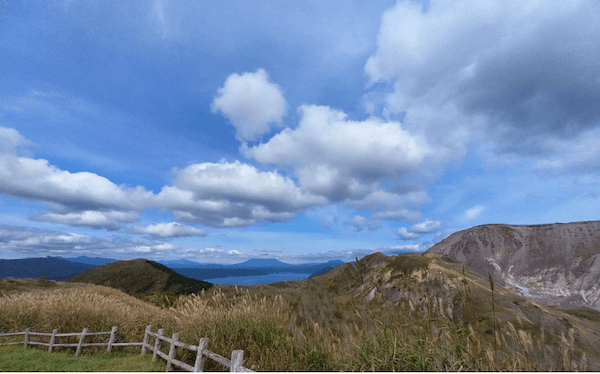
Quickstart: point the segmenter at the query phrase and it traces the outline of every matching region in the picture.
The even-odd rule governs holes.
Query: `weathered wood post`
[[[81,334],[80,338],[75,355],[78,356],[80,355],[82,350],[82,346],[84,342],[86,333],[88,332],[88,328],[84,328]]]
[[[54,329],[52,332],[52,334],[50,340],[48,351],[50,354],[53,350],[53,345],[55,344],[55,340],[58,329]]]
[[[172,336],[170,349],[169,354],[167,361],[167,364],[166,371],[171,371],[172,369],[172,365],[171,361],[174,359],[176,354],[177,348],[175,344],[178,341],[179,337],[179,333],[174,333]]]
[[[150,336],[149,334],[151,331],[152,326],[151,325],[147,325],[145,331],[145,333],[141,350],[141,355],[143,355],[147,352],[147,348],[146,345],[149,344],[149,340]]]
[[[30,329],[29,327],[25,329],[24,342],[24,347],[27,347],[29,342],[29,335]]]
[[[153,356],[152,361],[155,361],[157,356],[157,352],[160,350],[161,346],[161,341],[160,337],[163,335],[164,329],[163,330],[162,328],[157,331],[157,336],[155,340],[154,352]]]
[[[194,368],[194,372],[203,372],[206,359],[206,357],[202,352],[208,348],[209,339],[207,338],[201,338],[198,345],[197,350],[197,354]]]
[[[237,372],[238,368],[243,366],[243,359],[244,351],[242,350],[234,350],[232,353],[231,359],[231,363],[230,372]]]
[[[117,326],[113,326],[111,332],[108,344],[107,350],[107,354],[110,354],[112,350],[112,345],[115,343],[117,331],[118,331],[118,327]]]

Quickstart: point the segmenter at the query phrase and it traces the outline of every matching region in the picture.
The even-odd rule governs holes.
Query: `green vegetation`
[[[177,296],[195,293],[209,289],[212,285],[211,283],[186,277],[159,263],[143,259],[137,259],[128,261],[119,261],[91,269],[66,280],[66,282],[77,282],[108,286],[122,291],[159,306],[168,305],[175,300]]]
[[[90,354],[85,353],[80,356],[76,356],[71,352],[60,352],[52,353],[36,348],[26,348],[20,345],[0,347],[0,371],[25,372],[39,371],[46,372],[58,371],[79,372],[95,371],[108,372],[131,372],[135,371],[140,372],[161,371],[165,371],[165,361],[159,361],[152,362],[152,355],[134,355],[123,353],[114,353],[110,355],[103,353]]]

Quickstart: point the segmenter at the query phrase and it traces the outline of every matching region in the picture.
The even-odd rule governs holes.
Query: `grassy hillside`
[[[245,287],[225,286],[214,287],[197,295],[182,295],[169,307],[156,307],[111,288],[86,284],[57,282],[52,286],[37,284],[38,280],[29,280],[5,293],[0,300],[0,331],[21,331],[26,327],[46,333],[57,327],[62,332],[80,331],[84,326],[93,331],[108,331],[112,325],[120,325],[119,341],[142,341],[145,324],[165,328],[165,334],[180,332],[182,341],[195,345],[202,336],[210,338],[210,350],[228,358],[234,349],[245,350],[245,366],[258,370],[274,371],[435,370],[520,371],[597,370],[600,314],[592,310],[562,310],[531,302],[496,286],[493,303],[489,281],[468,268],[463,269],[460,263],[439,255],[403,255],[395,257],[373,254],[353,264],[346,264],[311,279]],[[192,364],[193,355],[180,352],[179,359]],[[224,370],[210,360],[206,370]]]
[[[66,280],[68,282],[88,283],[106,286],[117,289],[129,294],[149,298],[154,301],[163,299],[162,295],[173,296],[198,293],[211,287],[211,283],[186,277],[159,263],[143,259],[138,259],[127,261],[119,261],[96,267]]]

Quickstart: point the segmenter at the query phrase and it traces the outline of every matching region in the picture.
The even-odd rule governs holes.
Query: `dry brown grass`
[[[218,291],[208,294],[181,296],[169,306],[160,308],[108,287],[78,284],[58,284],[45,288],[23,283],[0,298],[0,332],[23,331],[27,326],[38,332],[50,332],[56,327],[62,332],[77,332],[86,327],[91,331],[109,331],[112,325],[119,325],[119,341],[142,341],[145,325],[164,328],[167,336],[174,332],[181,332],[181,341],[196,345],[201,337],[210,338],[209,349],[227,358],[235,348],[245,350],[245,366],[268,371],[370,370],[499,371],[525,371],[584,370],[588,368],[585,355],[577,351],[573,333],[561,336],[558,348],[548,344],[550,337],[542,329],[541,336],[533,336],[521,320],[516,325],[510,322],[498,323],[497,330],[486,336],[470,324],[462,325],[440,316],[438,303],[433,298],[417,304],[401,303],[394,307],[383,307],[383,300],[377,297],[369,302],[359,302],[347,295],[317,287],[301,294],[293,303],[281,295],[259,296],[237,287],[226,295]],[[180,360],[193,362],[192,354],[180,349]],[[224,370],[209,360],[207,370]]]

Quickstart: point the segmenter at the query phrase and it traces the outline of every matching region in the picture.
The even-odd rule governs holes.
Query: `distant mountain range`
[[[344,263],[340,260],[334,260],[322,263],[288,264],[275,259],[251,259],[238,264],[203,264],[184,259],[163,261],[158,263],[171,269],[175,269],[178,274],[197,280],[232,277],[256,276],[280,273],[297,273],[314,275],[322,274]],[[60,281],[67,279],[98,266],[101,266],[117,262],[118,260],[107,258],[81,256],[71,258],[55,257],[33,258],[14,260],[0,260],[0,278],[9,277],[27,277],[38,278],[45,275],[48,279]]]
[[[86,271],[97,266],[83,263],[69,261],[58,257],[45,257],[43,258],[35,258],[8,260],[0,260],[0,278],[11,277],[20,278],[24,277],[37,278],[44,276],[52,280],[61,281]]]

